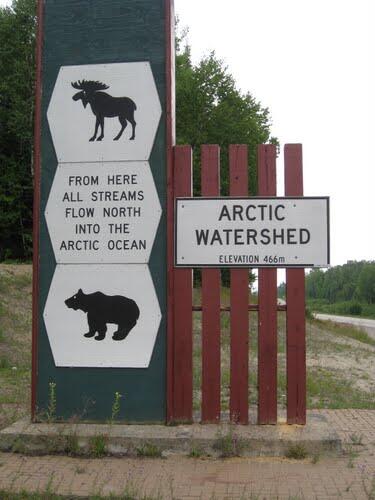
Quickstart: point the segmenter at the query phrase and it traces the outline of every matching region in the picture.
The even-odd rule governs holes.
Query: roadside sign
[[[250,198],[177,198],[176,204],[175,247],[175,266],[180,267],[323,267],[329,266],[329,197],[323,197],[275,197],[263,198],[254,197]]]
[[[37,67],[35,119],[34,260],[32,399],[32,418],[48,407],[48,384],[53,381],[58,388],[59,400],[56,410],[57,418],[66,419],[79,414],[92,421],[106,421],[114,393],[126,394],[126,404],[121,409],[120,418],[128,422],[164,422],[167,414],[166,382],[167,362],[167,229],[168,173],[171,169],[171,154],[174,141],[174,80],[173,1],[133,0],[122,2],[115,0],[90,0],[89,9],[85,1],[38,1]]]

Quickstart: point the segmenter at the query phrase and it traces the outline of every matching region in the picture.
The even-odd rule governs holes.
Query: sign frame
[[[178,269],[195,268],[201,269],[208,268],[218,268],[222,269],[239,268],[254,268],[258,269],[267,268],[314,268],[314,269],[330,267],[330,196],[253,196],[249,197],[231,196],[225,197],[221,196],[215,197],[203,197],[175,197],[175,220],[174,243],[174,267]],[[326,200],[327,230],[327,247],[326,254],[327,265],[317,265],[309,263],[297,264],[287,264],[283,263],[265,264],[252,263],[240,264],[214,264],[190,263],[184,264],[178,263],[178,244],[177,240],[178,230],[178,203],[185,200],[193,201],[191,200],[203,201],[207,200],[220,201],[226,201],[237,200],[242,201],[247,200],[251,201],[262,200]]]
[[[50,382],[56,383],[58,393],[57,418],[64,420],[76,415],[91,421],[106,421],[114,393],[118,391],[126,393],[127,403],[121,410],[119,420],[134,423],[165,423],[170,412],[167,387],[169,364],[169,313],[167,284],[170,278],[165,267],[159,265],[160,259],[166,263],[168,254],[165,242],[170,231],[169,225],[171,206],[167,189],[167,181],[172,175],[172,149],[175,141],[174,132],[175,109],[174,104],[174,17],[173,0],[138,0],[125,3],[117,0],[104,3],[95,0],[89,13],[84,4],[71,0],[48,2],[37,0],[36,71],[34,147],[33,270],[32,369],[31,396],[31,419],[37,420],[48,404]],[[163,212],[158,226],[148,265],[156,291],[162,315],[150,364],[148,369],[118,368],[73,368],[57,367],[54,362],[43,317],[47,296],[57,264],[49,236],[44,213],[55,170],[59,162],[53,142],[47,116],[48,107],[60,67],[141,62],[150,62],[162,110],[149,160],[157,192]],[[140,14],[145,13],[146,25],[139,22]],[[111,35],[103,45],[103,32]],[[82,37],[82,32],[90,33],[88,37]],[[128,22],[132,29],[124,29]],[[100,15],[110,12],[114,15]]]

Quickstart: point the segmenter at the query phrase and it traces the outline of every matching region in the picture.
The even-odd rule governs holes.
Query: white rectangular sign
[[[325,267],[329,265],[329,197],[299,197],[205,198],[177,198],[176,203],[175,248],[175,266],[180,267]]]

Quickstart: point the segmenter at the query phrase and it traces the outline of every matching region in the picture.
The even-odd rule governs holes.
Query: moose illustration
[[[71,98],[75,101],[81,100],[85,109],[88,103],[96,118],[95,130],[94,135],[88,140],[93,141],[101,141],[104,137],[104,121],[106,117],[111,118],[118,117],[121,125],[121,130],[114,139],[116,141],[120,139],[129,121],[132,126],[132,133],[130,140],[135,140],[135,133],[136,123],[134,119],[134,113],[137,108],[135,102],[131,99],[127,97],[114,97],[103,91],[109,88],[109,86],[98,81],[86,80],[82,80],[71,83],[72,87],[80,91]],[[101,134],[97,137],[99,126],[101,127]]]

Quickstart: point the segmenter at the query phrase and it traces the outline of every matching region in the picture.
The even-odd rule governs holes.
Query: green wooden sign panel
[[[109,420],[116,391],[122,395],[119,419],[127,421],[164,422],[166,417],[166,65],[166,17],[165,0],[45,0],[43,17],[41,139],[41,173],[39,219],[39,280],[36,397],[34,411],[42,413],[48,407],[50,382],[56,384],[56,416],[65,419],[76,416],[86,420]],[[106,207],[121,213],[121,207],[141,217],[150,202],[156,203],[157,220],[145,237],[130,238],[133,221],[126,212],[119,219],[101,220],[98,239],[89,233]],[[117,110],[100,116],[92,96],[94,90],[104,100],[103,94],[123,101],[110,101]],[[90,202],[96,214],[88,220],[90,212],[75,220],[72,210],[90,209]],[[98,259],[93,249],[90,257],[84,246],[99,241]],[[132,129],[130,112],[133,108],[136,125],[135,138],[131,137]],[[119,317],[113,317],[113,296],[118,298]],[[150,144],[149,150],[136,147],[146,137]],[[151,305],[140,294],[144,282]],[[110,233],[108,227],[116,222],[123,226]],[[61,236],[50,231],[53,226],[65,231]],[[82,275],[82,294],[77,299],[79,280]],[[104,262],[100,261],[101,250],[104,246],[107,252]],[[152,84],[154,91],[152,104],[147,101]],[[101,84],[98,88],[87,87],[89,81]],[[84,336],[83,326],[88,324],[90,335]],[[124,121],[125,127],[121,136],[115,140],[115,135],[120,132]],[[74,304],[62,301],[72,295]],[[88,186],[83,186],[85,176],[89,177]],[[70,112],[76,117],[66,121]],[[146,120],[152,108],[153,118]],[[97,125],[96,137],[90,141]],[[142,168],[137,169],[137,162],[142,162]],[[148,129],[153,119],[154,129]],[[54,219],[60,213],[61,221]]]

